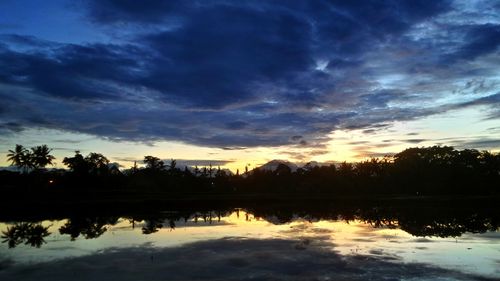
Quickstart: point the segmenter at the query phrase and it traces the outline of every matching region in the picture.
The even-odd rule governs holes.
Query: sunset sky
[[[252,168],[273,159],[286,159],[296,162],[356,161],[398,152],[408,147],[438,145],[500,151],[500,1],[490,1],[292,1],[209,1],[61,0],[47,1],[1,0],[0,8],[0,166],[9,166],[4,155],[18,143],[28,147],[45,144],[54,149],[57,167],[62,167],[61,160],[78,149],[84,153],[99,152],[127,168],[147,154],[166,159],[174,158],[187,165],[212,165],[237,169]]]

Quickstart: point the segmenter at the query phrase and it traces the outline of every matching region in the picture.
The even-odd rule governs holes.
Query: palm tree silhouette
[[[18,144],[17,143],[14,150],[9,150],[7,156],[8,161],[10,161],[12,165],[16,166],[23,171],[26,172],[34,168],[36,169],[43,168],[48,165],[52,165],[55,158],[54,156],[50,154],[52,150],[46,145],[37,146],[31,148],[31,152],[23,146]]]
[[[23,145],[16,144],[16,146],[14,150],[9,150],[9,152],[7,155],[8,159],[11,163],[11,165],[16,166],[25,172],[29,170],[29,169],[33,167],[32,159],[30,151],[22,146]]]
[[[32,147],[31,150],[32,150],[31,157],[32,163],[34,167],[39,168],[43,168],[48,165],[53,165],[52,161],[56,159],[53,155],[49,155],[52,150],[53,149],[49,149],[47,145],[42,145],[40,146]]]
[[[42,244],[47,242],[43,239],[51,234],[48,230],[50,227],[45,227],[40,223],[22,222],[20,223],[16,223],[13,227],[8,227],[6,231],[2,231],[2,243],[8,243],[8,248],[13,248],[18,245],[23,243],[30,246],[40,248]]]
[[[9,161],[13,163],[10,165],[20,166],[22,162],[23,158],[23,156],[29,151],[22,146],[23,145],[16,144],[16,146],[14,150],[9,150],[9,152],[7,155]]]

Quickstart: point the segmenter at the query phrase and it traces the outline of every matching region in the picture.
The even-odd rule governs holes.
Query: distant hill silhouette
[[[280,165],[284,165],[290,168],[291,171],[294,172],[300,167],[294,163],[286,160],[282,160],[274,159],[276,160],[272,160],[256,168],[257,169],[267,171],[276,171]]]

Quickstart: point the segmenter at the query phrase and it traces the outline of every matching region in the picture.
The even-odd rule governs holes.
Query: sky
[[[126,168],[147,155],[176,160],[187,165],[212,165],[236,169],[252,168],[274,159],[283,159],[303,163],[310,161],[327,162],[356,161],[396,153],[408,147],[442,145],[500,152],[500,1],[429,1],[425,0],[353,1],[243,1],[215,0],[211,1],[57,0],[51,1],[1,0],[0,8],[0,167],[9,165],[4,155],[18,143],[28,147],[45,144],[53,149],[57,167],[62,167],[61,160],[79,150],[83,153],[99,152]]]

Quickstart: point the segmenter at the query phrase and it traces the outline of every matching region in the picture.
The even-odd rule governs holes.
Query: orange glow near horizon
[[[407,148],[419,146],[450,145],[460,148],[460,144],[474,139],[468,136],[482,134],[484,140],[495,140],[495,131],[489,130],[496,125],[495,120],[482,120],[482,114],[472,110],[462,110],[445,114],[437,115],[414,121],[396,122],[375,130],[358,129],[354,130],[337,130],[326,136],[325,142],[316,146],[312,144],[298,145],[287,145],[271,147],[253,147],[237,149],[227,149],[197,146],[178,142],[164,141],[149,143],[110,140],[87,135],[44,129],[35,129],[22,131],[10,142],[21,144],[28,148],[37,145],[46,144],[53,149],[53,154],[56,158],[54,168],[66,168],[62,164],[62,158],[74,155],[74,150],[79,150],[83,155],[93,152],[102,153],[112,162],[120,163],[122,169],[132,168],[135,160],[140,167],[145,155],[155,156],[168,162],[170,159],[183,160],[207,160],[214,161],[213,168],[218,168],[217,161],[227,161],[221,168],[241,173],[245,171],[245,167],[251,170],[275,159],[286,160],[300,164],[304,164],[311,161],[323,163],[355,162],[399,152]],[[7,157],[8,150],[14,148],[12,144],[4,141],[0,146],[0,166],[8,166]],[[491,152],[500,152],[500,147],[490,149]]]

